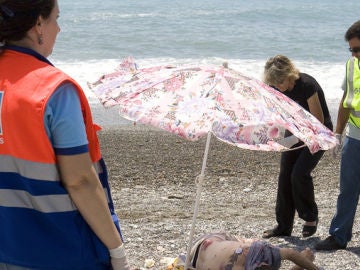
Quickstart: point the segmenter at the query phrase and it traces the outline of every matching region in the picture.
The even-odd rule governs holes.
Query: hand
[[[342,135],[338,133],[335,133],[335,136],[338,141],[338,145],[337,143],[336,145],[332,150],[332,155],[334,159],[337,158],[338,155],[341,150],[342,144]]]
[[[124,245],[122,244],[117,248],[109,250],[111,259],[112,270],[130,270],[130,266],[129,265],[126,257]]]
[[[119,258],[115,258],[111,257],[111,261],[112,269],[115,270],[130,270],[130,267],[127,260],[126,255],[125,257]]]

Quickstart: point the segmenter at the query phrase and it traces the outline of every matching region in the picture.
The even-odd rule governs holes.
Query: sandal
[[[303,225],[302,236],[306,238],[307,237],[309,237],[315,234],[317,230],[318,220],[317,218],[315,225]]]
[[[264,232],[262,237],[265,238],[277,237],[282,236],[289,236],[292,234],[288,233],[280,232],[278,229],[278,227],[273,228],[275,229],[271,229],[264,231]]]

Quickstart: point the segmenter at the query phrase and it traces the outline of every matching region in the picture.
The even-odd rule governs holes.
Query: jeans
[[[30,268],[24,267],[23,267],[12,265],[1,263],[0,264],[0,270],[35,270]]]
[[[360,168],[359,164],[360,152],[360,141],[356,139],[348,137],[345,137],[344,139],[341,157],[340,170],[340,189],[337,201],[337,209],[330,226],[329,233],[334,236],[337,242],[342,245],[346,245],[352,238],[352,231],[354,220],[359,198],[360,186]]]
[[[312,155],[307,147],[282,153],[281,157],[276,206],[276,219],[278,223],[277,231],[287,234],[291,234],[293,226],[295,211],[297,211],[300,218],[309,222],[316,221],[318,218],[318,209],[315,201],[313,179],[311,173],[325,152],[321,150],[313,154]],[[294,145],[296,146],[302,145],[300,144]]]
[[[14,265],[6,264],[0,262],[0,270],[36,270],[35,268],[31,268],[18,266]],[[95,268],[101,270],[105,269],[104,267],[103,267],[98,267],[100,268]],[[107,267],[106,269],[113,269]],[[71,269],[70,269],[68,270],[73,270]]]

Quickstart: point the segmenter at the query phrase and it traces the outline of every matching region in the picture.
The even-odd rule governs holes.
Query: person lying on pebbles
[[[190,253],[190,265],[188,269],[199,270],[217,270],[221,269],[228,270],[248,270],[267,269],[271,270],[280,268],[282,260],[288,260],[294,263],[290,270],[300,270],[304,269],[311,270],[321,270],[321,268],[316,266],[313,262],[315,258],[314,254],[308,247],[300,252],[291,248],[282,248],[257,239],[249,239],[236,237],[227,233],[220,232],[218,233],[212,233],[204,234],[195,241]],[[168,266],[167,270],[181,269],[180,265],[184,265],[185,260],[184,256],[179,256],[172,264]]]

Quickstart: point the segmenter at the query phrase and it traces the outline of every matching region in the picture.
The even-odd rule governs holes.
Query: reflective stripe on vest
[[[59,190],[60,185],[58,172],[56,166],[49,164],[38,163],[17,159],[10,156],[0,156],[0,174],[2,175],[0,185],[0,207],[21,207],[35,210],[39,212],[50,213],[73,211],[77,210],[66,190],[62,188]],[[102,174],[103,170],[98,162],[94,163],[94,167],[98,174]],[[109,192],[105,186],[104,191],[107,196],[108,203],[110,203]],[[24,187],[29,186],[29,181],[31,181],[31,191],[27,191]],[[47,187],[45,191],[42,182],[47,181]],[[52,192],[58,194],[51,194]]]
[[[346,67],[346,76],[347,82],[346,95],[343,104],[344,108],[349,108],[350,110],[349,122],[355,126],[360,127],[360,76],[359,59],[353,57],[348,60]]]
[[[10,156],[4,155],[0,155],[0,172],[7,172],[18,173],[22,176],[31,179],[51,181],[59,181],[59,177],[57,168],[53,165],[22,160]],[[100,164],[97,162],[92,164],[98,174],[103,173],[103,169]]]

